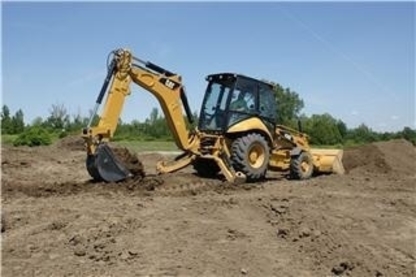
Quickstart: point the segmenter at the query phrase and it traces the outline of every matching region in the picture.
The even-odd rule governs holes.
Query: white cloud
[[[400,117],[396,115],[392,115],[391,118],[391,120],[398,120]]]
[[[352,112],[351,110],[351,115],[356,116],[360,113],[359,112],[355,110],[353,110]]]

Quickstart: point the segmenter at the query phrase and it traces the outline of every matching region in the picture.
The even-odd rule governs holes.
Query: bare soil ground
[[[2,210],[2,276],[320,276],[415,276],[416,244],[416,209],[415,196],[416,174],[416,150],[410,143],[400,140],[372,144],[346,150],[343,156],[347,174],[341,176],[331,175],[321,176],[305,181],[286,180],[282,174],[270,173],[265,183],[234,186],[217,181],[195,177],[191,168],[169,175],[155,176],[154,165],[163,156],[154,154],[139,155],[147,174],[141,181],[122,184],[92,183],[85,167],[85,152],[69,139],[48,147],[28,148],[2,147],[2,188],[1,192]]]

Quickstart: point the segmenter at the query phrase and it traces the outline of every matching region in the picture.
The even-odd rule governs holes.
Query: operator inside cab
[[[234,93],[234,97],[237,93],[237,99],[233,101],[230,105],[230,109],[236,111],[248,111],[248,106],[247,102],[244,97],[245,97],[245,94],[242,92],[238,90],[235,90]]]

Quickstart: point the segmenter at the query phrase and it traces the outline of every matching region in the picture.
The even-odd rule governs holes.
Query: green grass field
[[[178,151],[178,149],[173,141],[118,141],[114,144],[124,147],[126,147],[131,150],[136,152],[157,151]]]
[[[173,141],[117,141],[113,143],[122,147],[126,147],[132,150],[137,152],[154,151],[177,151],[178,149]],[[13,145],[13,141],[17,138],[18,135],[11,135],[1,134],[1,143],[5,145]],[[54,137],[52,141],[55,142],[59,139]]]
[[[17,137],[19,135],[10,135],[2,134],[1,137],[1,143],[4,144],[13,144],[13,142]]]

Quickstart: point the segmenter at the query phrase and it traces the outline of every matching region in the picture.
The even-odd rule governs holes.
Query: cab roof
[[[210,74],[206,76],[206,80],[215,79],[232,79],[243,78],[249,80],[253,82],[261,83],[266,85],[270,87],[271,88],[273,88],[273,85],[264,81],[238,73],[226,72],[222,72],[224,73],[218,73]]]

